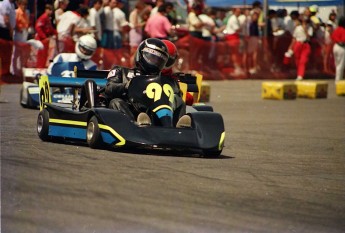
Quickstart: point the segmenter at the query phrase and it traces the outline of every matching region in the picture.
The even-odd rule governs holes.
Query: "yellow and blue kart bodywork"
[[[182,128],[155,126],[140,127],[132,120],[122,112],[104,107],[93,107],[85,111],[77,111],[68,106],[56,103],[50,103],[49,85],[48,78],[43,76],[40,80],[40,90],[41,109],[38,119],[38,133],[41,139],[45,141],[54,141],[54,139],[60,139],[81,141],[89,143],[90,147],[97,148],[92,144],[91,146],[89,135],[90,125],[97,130],[92,130],[92,134],[100,134],[96,135],[101,142],[101,146],[136,148],[149,148],[153,149],[157,148],[199,153],[208,156],[215,157],[220,155],[224,146],[225,136],[225,130],[222,116],[218,113],[210,111],[193,111],[188,113],[192,120],[192,128]]]
[[[84,82],[86,77],[82,77],[77,79],[73,78],[78,76],[77,75],[78,68],[83,70],[84,66],[82,62],[58,62],[53,65],[51,73],[49,76],[49,80],[51,84],[51,87],[61,87],[59,88],[55,88],[56,92],[51,92],[52,102],[61,103],[71,103],[73,99],[73,86],[79,87]],[[23,71],[24,79],[20,93],[20,103],[22,107],[31,108],[39,108],[39,93],[40,89],[37,83],[37,78],[41,75],[47,75],[47,69],[42,69],[24,68]],[[97,67],[95,65],[91,70],[87,70],[89,74],[97,74],[92,79],[100,79],[97,81],[99,86],[104,86],[107,81],[103,79],[107,76],[107,71],[99,71],[93,70]],[[62,78],[62,74],[68,75],[63,77]]]

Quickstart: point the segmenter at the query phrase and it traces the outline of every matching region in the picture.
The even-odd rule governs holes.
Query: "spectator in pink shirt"
[[[167,17],[166,18],[167,10],[167,6],[168,5],[164,4],[158,8],[158,12],[150,17],[147,22],[145,27],[145,31],[151,38],[166,39],[168,38],[169,34],[171,34],[171,30],[172,26]]]

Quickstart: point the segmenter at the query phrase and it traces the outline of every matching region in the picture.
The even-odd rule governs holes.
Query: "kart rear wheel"
[[[87,128],[87,142],[90,147],[94,149],[99,148],[103,145],[103,139],[102,141],[101,133],[99,128],[98,121],[96,116],[92,116],[88,123]]]
[[[24,105],[22,103],[23,93],[22,95],[23,89],[22,87],[20,90],[20,100],[19,101],[21,106],[24,107]]]
[[[27,105],[23,103],[23,88],[21,88],[20,91],[20,105],[24,108],[28,107],[27,106]]]
[[[44,109],[39,113],[37,121],[37,130],[38,136],[39,136],[41,140],[45,141],[49,141],[50,139],[49,134],[48,136],[49,130],[49,112],[45,109]]]

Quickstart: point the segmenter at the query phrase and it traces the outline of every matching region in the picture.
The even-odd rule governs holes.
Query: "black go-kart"
[[[69,104],[50,103],[49,80],[48,76],[41,76],[39,81],[40,87],[40,111],[37,122],[37,129],[38,135],[43,141],[66,140],[84,141],[92,148],[115,147],[172,150],[184,154],[188,153],[192,154],[197,153],[207,157],[218,157],[222,152],[224,146],[225,136],[225,131],[223,119],[220,113],[213,112],[212,107],[198,106],[189,107],[187,113],[191,118],[192,122],[191,127],[185,128],[176,128],[174,119],[174,97],[173,84],[170,78],[162,76],[142,76],[134,77],[131,81],[128,90],[128,98],[130,102],[143,105],[147,107],[146,113],[151,117],[152,124],[144,127],[140,126],[137,122],[118,110],[110,109],[105,106],[97,104],[95,100],[98,98],[97,80],[88,79],[87,84],[74,82],[74,87],[86,86],[86,94],[88,107],[82,111],[75,107],[75,103]]]

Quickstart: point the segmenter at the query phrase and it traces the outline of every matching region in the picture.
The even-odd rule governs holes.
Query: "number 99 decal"
[[[50,103],[51,101],[50,88],[49,83],[48,76],[44,75],[40,77],[39,82],[40,94],[39,98],[40,104],[40,110],[44,109],[43,108],[43,103],[47,102]]]
[[[173,89],[170,85],[166,84],[163,85],[163,88],[160,84],[156,83],[150,83],[146,88],[146,93],[147,97],[154,100],[154,102],[155,102],[161,99],[163,93],[168,97],[170,102],[173,103],[174,101],[174,93]]]

